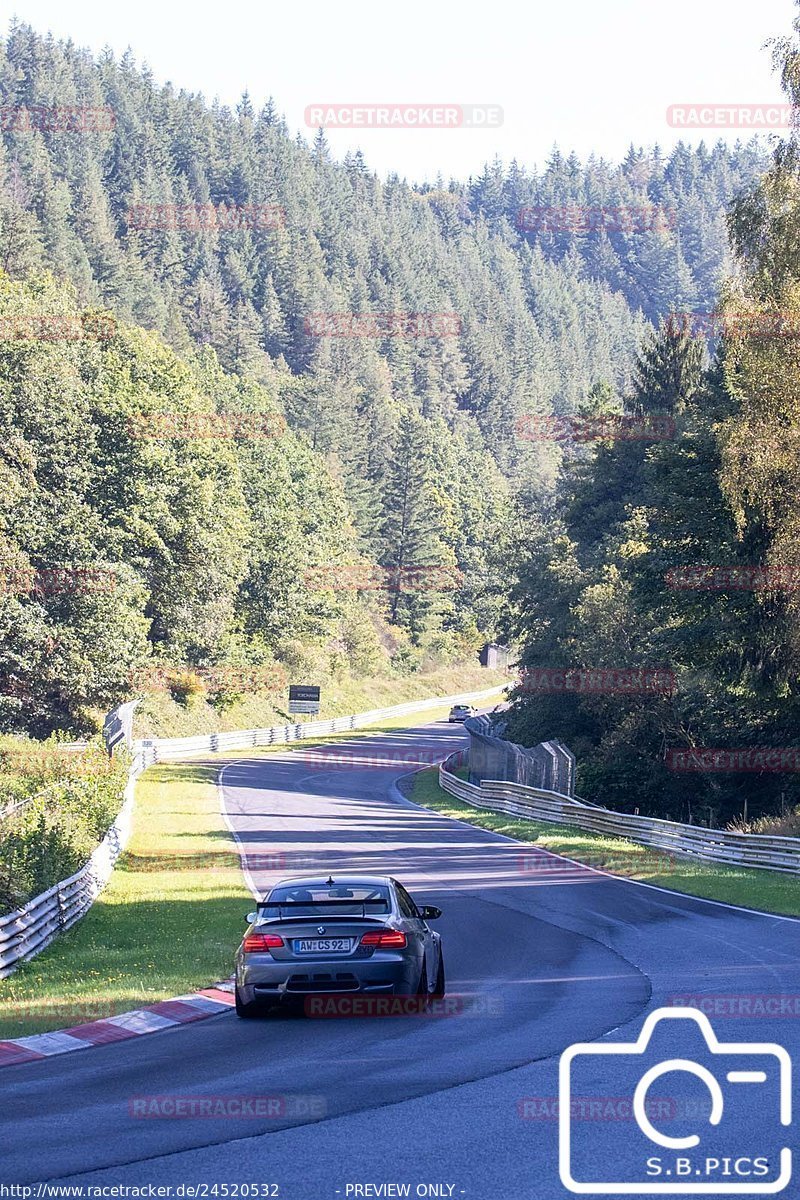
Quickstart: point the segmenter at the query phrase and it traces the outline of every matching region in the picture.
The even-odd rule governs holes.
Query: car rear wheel
[[[257,1001],[247,1003],[242,1000],[238,987],[235,987],[235,1009],[237,1017],[242,1018],[255,1018],[264,1014],[264,1007]]]

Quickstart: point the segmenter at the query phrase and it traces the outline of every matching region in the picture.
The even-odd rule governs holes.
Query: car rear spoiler
[[[337,898],[314,901],[291,901],[279,902],[261,901],[257,902],[257,911],[260,912],[267,909],[290,910],[294,908],[321,908],[345,906],[350,907],[360,906],[362,910],[362,917],[366,917],[366,909],[378,907],[386,913],[390,911],[389,902],[385,899],[364,900],[342,899]]]

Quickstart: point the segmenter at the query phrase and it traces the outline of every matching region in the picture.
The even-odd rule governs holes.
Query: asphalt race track
[[[0,1072],[0,1183],[59,1181],[69,1184],[276,1184],[282,1200],[403,1195],[384,1186],[410,1184],[409,1194],[493,1200],[546,1200],[569,1195],[558,1178],[558,1055],[573,1042],[635,1041],[646,1014],[685,995],[740,998],[800,997],[800,923],[687,898],[582,868],[482,830],[438,817],[405,801],[393,783],[415,764],[443,756],[465,736],[460,728],[444,724],[363,737],[318,751],[294,751],[230,763],[223,773],[227,817],[249,859],[259,889],[285,874],[346,870],[393,873],[423,902],[441,906],[449,993],[463,996],[448,1015],[318,1019],[290,1014],[244,1022],[232,1014]],[[583,1143],[575,1163],[592,1178],[619,1180],[637,1152],[634,1125],[619,1104],[629,1062],[603,1060],[605,1083],[587,1077],[610,1107],[578,1122]],[[274,1097],[270,1117],[139,1117],[131,1114],[133,1098],[152,1096]],[[759,1087],[741,1083],[725,1115],[737,1154],[755,1154],[774,1135],[796,1146],[796,1129],[782,1132]],[[752,1018],[713,1015],[714,1031],[725,1042],[779,1043],[800,1062],[800,1001],[793,1012]],[[703,1092],[663,1079],[650,1093],[663,1098],[673,1137],[707,1130]],[[663,1022],[665,1052],[676,1055],[678,1022]],[[241,930],[231,929],[232,953]],[[800,1195],[796,1180],[784,1194]]]

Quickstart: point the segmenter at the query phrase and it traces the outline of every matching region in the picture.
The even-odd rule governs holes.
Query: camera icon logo
[[[776,1194],[790,1184],[793,1152],[783,1143],[792,1118],[792,1063],[785,1048],[773,1043],[720,1043],[707,1016],[697,1009],[669,1007],[648,1014],[636,1042],[574,1043],[561,1056],[559,1078],[559,1171],[562,1185],[575,1194],[651,1195]],[[619,1114],[622,1109],[630,1123],[620,1138]],[[689,1046],[693,1054],[675,1053]]]

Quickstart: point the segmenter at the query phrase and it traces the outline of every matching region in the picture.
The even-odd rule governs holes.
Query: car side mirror
[[[439,908],[434,906],[424,905],[419,910],[420,918],[426,921],[439,919],[442,915],[442,910]]]
[[[248,924],[251,924],[257,921],[258,917],[258,912],[251,912],[246,915],[245,919]]]

